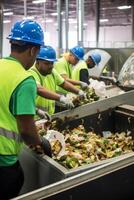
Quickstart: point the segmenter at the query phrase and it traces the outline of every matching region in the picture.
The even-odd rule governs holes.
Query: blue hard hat
[[[98,53],[92,53],[90,56],[96,65],[98,65],[100,63],[101,59],[101,55]]]
[[[50,46],[44,46],[43,48],[42,46],[36,58],[37,59],[46,60],[51,62],[55,62],[56,60],[56,53],[54,49]]]
[[[24,21],[16,22],[14,25],[11,30],[11,32],[7,38],[11,40],[21,41],[24,42],[31,43],[39,45],[44,45],[44,35],[43,31],[41,27],[37,22],[30,20],[22,20]]]
[[[70,49],[71,54],[72,52],[79,60],[83,60],[84,53],[84,49],[83,48],[79,46],[76,46]]]

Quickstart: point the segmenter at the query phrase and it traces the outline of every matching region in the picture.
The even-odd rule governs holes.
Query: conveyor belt
[[[74,109],[65,111],[52,115],[52,119],[59,118],[63,120],[63,121],[68,120],[77,119],[93,114],[99,113],[106,110],[111,109],[120,105],[125,104],[129,104],[134,105],[134,90],[126,92],[125,93],[110,97],[110,98],[105,99],[97,101],[98,102],[89,103],[79,107],[77,107]]]

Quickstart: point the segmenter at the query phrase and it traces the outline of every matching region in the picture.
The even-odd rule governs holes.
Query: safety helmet
[[[50,46],[44,46],[43,48],[42,46],[36,58],[37,59],[46,60],[51,62],[55,62],[56,60],[56,53],[54,49]]]
[[[44,35],[43,31],[41,27],[37,22],[30,20],[22,20],[24,21],[16,22],[14,25],[11,30],[11,32],[7,38],[7,39],[19,41],[30,43],[36,44],[39,45],[44,45]]]
[[[96,65],[98,65],[100,63],[101,59],[101,55],[98,53],[92,53],[90,56]]]
[[[83,60],[84,53],[84,49],[83,48],[79,46],[76,46],[70,49],[71,54],[72,52],[79,60]]]

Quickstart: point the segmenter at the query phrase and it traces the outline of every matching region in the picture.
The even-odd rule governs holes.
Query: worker
[[[43,31],[39,24],[34,21],[28,20],[23,20],[15,24],[11,30],[11,32],[7,38],[9,39],[11,46],[11,53],[9,57],[4,58],[0,60],[0,126],[0,200],[10,199],[17,196],[23,184],[24,180],[24,176],[23,171],[20,164],[18,160],[18,156],[23,146],[23,142],[27,145],[40,145],[44,151],[47,155],[51,156],[51,148],[49,142],[45,139],[41,138],[37,133],[34,121],[35,107],[36,88],[36,84],[34,78],[26,71],[32,66],[35,61],[36,57],[41,45],[44,45],[44,36]]]
[[[72,74],[73,66],[74,66],[81,60],[83,60],[84,53],[84,49],[83,48],[79,46],[74,46],[76,47],[71,48],[68,53],[65,53],[63,57],[58,60],[54,65],[55,65],[55,68],[60,75],[67,81],[75,85],[77,85],[81,87],[81,89],[84,89],[88,87],[87,83],[83,82],[84,81],[74,80],[72,78]],[[65,94],[65,96],[68,92],[59,87],[56,88],[58,89],[56,89],[58,93]]]
[[[74,68],[72,72],[72,78],[73,80],[77,80],[87,83],[89,86],[89,81],[90,75],[88,69],[90,69],[94,67],[100,63],[101,59],[101,55],[98,53],[92,53],[92,54],[88,56],[89,57],[85,59],[87,60],[83,60],[78,63]]]
[[[56,53],[54,49],[50,46],[45,46],[41,48],[36,60],[35,66],[34,66],[29,70],[35,78],[38,85],[38,95],[41,95],[37,97],[36,104],[37,107],[43,109],[41,110],[47,111],[51,116],[55,111],[55,100],[59,101],[64,104],[69,108],[75,107],[74,106],[71,100],[63,95],[58,94],[54,93],[56,92],[56,85],[57,85],[65,89],[66,90],[82,96],[84,93],[83,91],[78,89],[75,87],[70,83],[63,79],[53,67],[56,60]],[[46,89],[50,90],[52,93],[53,91],[52,95],[48,94],[46,95]],[[44,90],[42,88],[43,86]]]

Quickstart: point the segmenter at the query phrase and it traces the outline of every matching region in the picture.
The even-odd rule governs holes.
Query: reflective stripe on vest
[[[22,142],[23,141],[20,134],[15,133],[15,132],[7,130],[3,128],[0,128],[0,135],[5,137],[9,139],[12,139],[18,142]]]

